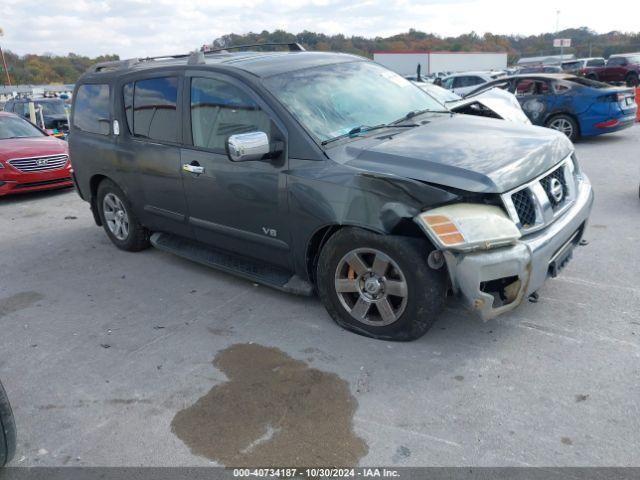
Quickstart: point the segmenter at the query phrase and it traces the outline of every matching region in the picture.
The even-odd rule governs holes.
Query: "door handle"
[[[204,173],[205,169],[201,166],[200,165],[188,164],[184,164],[182,167],[183,171],[189,172],[198,175]]]

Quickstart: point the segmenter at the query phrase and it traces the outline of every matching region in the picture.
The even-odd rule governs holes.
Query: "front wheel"
[[[425,262],[431,247],[425,239],[378,235],[355,228],[344,228],[331,237],[321,252],[318,264],[317,285],[319,295],[330,315],[342,327],[372,338],[406,341],[419,338],[427,332],[443,309],[446,293],[445,272],[433,270]]]
[[[626,84],[628,87],[632,87],[634,88],[638,87],[639,83],[639,77],[637,73],[632,73],[626,76]]]
[[[563,133],[573,142],[578,139],[579,135],[579,130],[577,122],[570,116],[563,114],[555,115],[549,119],[546,123],[546,127],[554,129],[559,131]]]
[[[10,404],[1,382],[0,384],[0,467],[2,467],[8,463],[12,458],[15,452],[16,444],[16,429]]]

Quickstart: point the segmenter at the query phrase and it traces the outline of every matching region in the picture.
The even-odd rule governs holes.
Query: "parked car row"
[[[627,86],[636,87],[640,84],[640,52],[636,53],[622,54],[611,55],[605,65],[586,66],[579,71],[580,74],[590,79],[611,83],[626,83]]]
[[[45,97],[36,99],[26,98],[14,98],[7,101],[4,106],[4,111],[13,113],[31,121],[54,136],[61,138],[65,138],[69,131],[68,120],[68,111],[64,100],[60,98],[49,98]]]

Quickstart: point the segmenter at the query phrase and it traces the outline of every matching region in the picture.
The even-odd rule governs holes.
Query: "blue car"
[[[637,105],[635,99],[635,91],[631,88],[617,87],[585,78],[567,74],[533,74],[529,75],[518,75],[501,79],[487,83],[467,95],[472,95],[491,88],[503,88],[515,94],[524,112],[533,124],[555,129],[563,132],[573,141],[581,137],[593,136],[621,130],[632,126],[636,120]]]

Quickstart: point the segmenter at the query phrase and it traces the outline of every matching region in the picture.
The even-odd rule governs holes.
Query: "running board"
[[[160,250],[168,252],[198,263],[283,291],[290,293],[307,296],[313,295],[313,287],[309,282],[305,281],[285,270],[260,261],[216,249],[198,242],[174,235],[156,232],[152,234],[150,240],[152,245]]]

